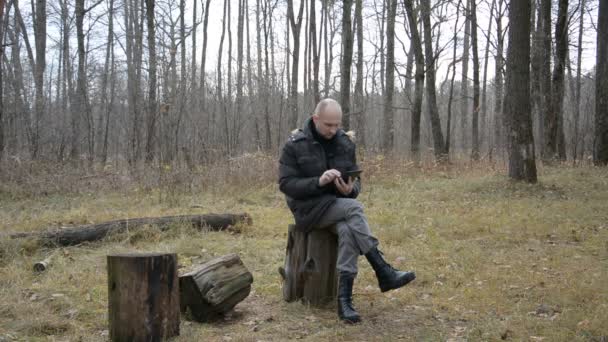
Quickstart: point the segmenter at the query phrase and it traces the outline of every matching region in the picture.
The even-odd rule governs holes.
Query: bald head
[[[326,98],[319,102],[316,107],[312,117],[317,132],[325,139],[331,139],[337,132],[341,125],[342,115],[342,110],[340,104],[332,98]]]

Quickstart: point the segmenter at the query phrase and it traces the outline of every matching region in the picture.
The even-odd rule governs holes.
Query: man
[[[361,190],[360,178],[344,179],[346,171],[357,170],[355,145],[350,136],[341,129],[342,109],[334,99],[324,99],[317,105],[312,117],[306,121],[303,128],[293,131],[281,154],[279,169],[279,188],[286,195],[287,203],[294,216],[296,228],[306,233],[314,229],[331,229],[338,237],[338,252],[337,269],[339,273],[338,300],[338,314],[340,319],[348,323],[357,323],[361,318],[352,305],[352,289],[354,280],[357,274],[357,259],[359,255],[365,255],[375,272],[382,292],[402,287],[416,278],[414,272],[401,272],[386,263],[377,248],[378,240],[372,235],[360,202],[355,199]]]

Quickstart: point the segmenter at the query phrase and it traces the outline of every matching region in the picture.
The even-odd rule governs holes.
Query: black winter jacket
[[[355,144],[341,128],[336,134],[335,138],[331,140],[331,150],[336,152],[332,155],[327,156],[321,144],[315,140],[311,128],[311,117],[305,123],[303,128],[293,132],[282,150],[279,162],[279,188],[286,196],[287,203],[294,216],[296,229],[307,232],[313,229],[327,209],[334,203],[337,197],[345,197],[339,193],[332,182],[321,188],[318,184],[320,176],[328,169],[336,169],[342,173],[352,170],[357,170]],[[352,192],[346,197],[357,198],[361,188],[360,179],[356,179]]]

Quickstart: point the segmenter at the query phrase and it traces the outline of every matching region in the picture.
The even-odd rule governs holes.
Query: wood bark
[[[155,0],[145,0],[146,4],[147,36],[149,65],[148,78],[148,94],[147,117],[147,129],[146,152],[146,161],[151,162],[155,156],[155,145],[154,147],[156,133],[157,107],[156,95],[157,87],[157,68],[156,55],[155,14]]]
[[[192,3],[192,26],[191,37],[192,41],[191,46],[191,60],[190,89],[189,93],[191,97],[190,99],[191,105],[197,103],[192,99],[196,98],[196,89],[198,89],[197,80],[197,56],[196,52],[197,48],[197,44],[196,43],[198,26],[200,23],[197,16],[197,0],[193,0]],[[195,108],[191,108],[191,110],[195,110]]]
[[[470,6],[470,0],[465,0],[466,2],[464,11],[465,21],[465,28],[463,44],[461,88],[461,109],[460,113],[461,117],[460,123],[461,125],[461,145],[462,151],[468,150],[468,124],[469,102],[469,89],[468,84],[469,80],[468,75],[470,54],[471,25]]]
[[[233,141],[233,145],[238,145],[241,127],[240,123],[240,118],[244,109],[243,101],[244,101],[243,93],[244,83],[243,79],[244,49],[244,16],[245,7],[244,0],[239,0],[237,11],[237,63],[236,86],[236,102],[235,115],[238,119],[234,120],[235,124],[233,131],[234,136]]]
[[[310,0],[310,35],[312,55],[312,67],[313,71],[312,84],[312,89],[314,101],[315,104],[321,101],[320,95],[319,84],[320,58],[320,35],[317,41],[316,16],[316,0]]]
[[[508,170],[509,177],[515,180],[521,180],[534,184],[537,180],[534,144],[532,130],[530,90],[530,6],[529,0],[512,0],[510,4],[509,20],[510,24],[507,59],[505,110],[508,134],[509,165]]]
[[[8,235],[12,238],[35,238],[39,240],[41,244],[51,246],[65,246],[76,245],[85,242],[89,242],[101,240],[110,234],[116,234],[147,225],[154,225],[163,230],[169,229],[172,225],[182,223],[188,223],[198,229],[208,229],[216,231],[231,229],[236,225],[240,223],[251,224],[251,218],[247,213],[241,214],[219,214],[187,215],[124,219],[57,230],[46,230],[35,232],[15,233]]]
[[[177,274],[177,254],[143,253],[135,254],[115,254],[107,256],[108,282],[108,302],[110,341],[160,341],[179,335],[180,316],[179,305],[179,290]]]
[[[486,43],[485,51],[484,56],[484,62],[483,75],[481,96],[480,125],[480,144],[482,147],[485,140],[488,144],[488,150],[492,149],[487,137],[491,136],[487,131],[488,116],[487,103],[487,80],[489,59],[490,41],[493,21],[494,11],[496,3],[496,0],[492,0],[490,11],[490,19],[488,25]]]
[[[46,67],[46,53],[47,25],[47,17],[46,0],[35,0],[35,7],[33,8],[34,22],[34,30],[36,57],[34,76],[35,90],[35,115],[33,133],[31,154],[33,159],[37,159],[40,145],[40,125],[45,111],[44,88],[44,74]],[[26,34],[25,29],[22,33]]]
[[[232,1],[228,1],[227,12],[226,16],[227,22],[228,49],[227,60],[228,61],[226,71],[226,91],[223,100],[223,106],[224,110],[223,114],[225,135],[225,148],[229,157],[233,151],[234,126],[238,123],[238,112],[233,115],[232,90],[233,85],[232,82],[232,57],[233,49],[232,21],[232,5],[231,7]]]
[[[479,62],[478,48],[477,29],[476,0],[470,0],[470,5],[471,45],[473,56],[473,97],[472,128],[472,146],[471,159],[475,161],[479,159],[480,150],[479,133],[479,122],[480,100],[480,85]]]
[[[385,86],[384,103],[384,127],[382,135],[384,137],[383,146],[385,153],[391,152],[394,146],[394,111],[393,107],[394,89],[395,55],[395,25],[397,4],[397,0],[388,0],[387,22],[386,33],[386,42],[387,46],[386,55],[386,71],[385,78],[386,82]]]
[[[541,126],[543,123],[539,121],[542,116],[541,111],[541,68],[543,55],[542,46],[542,26],[541,7],[539,2],[535,0],[532,4],[531,21],[532,38],[531,45],[531,99],[532,103],[533,117],[536,116]],[[538,133],[537,135],[537,143],[539,140]],[[538,129],[542,129],[540,125]]]
[[[141,159],[141,102],[141,71],[143,42],[142,25],[144,16],[140,16],[141,12],[139,1],[128,0],[124,0],[125,40],[125,44],[127,67],[127,108],[131,120],[129,146],[130,144],[129,162],[134,163]]]
[[[5,136],[4,132],[5,128],[4,119],[4,88],[3,77],[4,71],[2,62],[2,58],[0,57],[0,161],[3,158],[5,149]],[[5,16],[4,12],[5,2],[4,0],[0,0],[0,56],[4,55],[4,43],[5,31],[4,27],[5,21]]]
[[[290,225],[288,231],[288,237],[284,267],[279,267],[279,272],[283,280],[283,297],[285,301],[290,302],[301,300],[305,303],[317,306],[336,300],[338,275],[336,270],[337,252],[338,243],[337,237],[328,230],[314,230],[307,234],[296,230],[294,225]]]
[[[330,59],[330,53],[331,49],[329,49],[330,42],[329,41],[330,37],[329,28],[329,19],[330,15],[329,10],[329,0],[323,0],[322,12],[324,13],[323,17],[324,39],[323,38],[324,44],[323,43],[324,53],[324,97],[328,97],[329,95],[331,67]]]
[[[458,45],[458,28],[460,13],[460,9],[461,1],[459,1],[457,5],[456,20],[454,26],[453,46],[453,50],[452,61],[448,68],[448,74],[450,66],[452,69],[452,73],[450,83],[450,87],[448,99],[447,112],[446,137],[446,151],[449,155],[451,143],[451,132],[452,112],[452,108],[454,91],[454,87],[456,72],[456,67],[457,61],[456,57]]]
[[[503,55],[504,43],[502,25],[503,8],[504,0],[498,0],[498,7],[497,14],[495,18],[496,24],[497,49],[495,59],[495,92],[494,115],[494,129],[492,151],[497,152],[501,144],[501,138],[503,123],[503,68],[505,63]]]
[[[340,74],[340,99],[343,115],[342,123],[345,130],[350,130],[350,96],[351,74],[353,47],[352,20],[351,18],[352,4],[352,0],[344,0],[342,5],[343,9],[342,16],[342,50]]]
[[[293,4],[293,0],[288,0],[288,18],[293,38],[292,63],[291,74],[291,81],[289,97],[289,110],[290,114],[288,122],[290,129],[297,128],[298,114],[298,86],[300,43],[300,34],[302,23],[304,5],[304,1],[300,1],[300,6],[298,11],[297,20],[295,18]]]
[[[541,157],[543,161],[548,162],[554,157],[556,150],[556,143],[552,138],[553,135],[551,125],[557,124],[550,107],[552,102],[551,85],[551,36],[551,10],[552,0],[541,0],[540,5],[540,15],[539,19],[541,27],[540,37],[541,43],[541,57],[540,80],[540,91],[541,95],[540,100],[539,123],[539,135],[541,150]]]
[[[572,149],[573,163],[576,163],[578,156],[579,126],[580,114],[581,96],[582,54],[583,46],[582,48],[584,27],[584,17],[586,5],[586,0],[579,0],[579,8],[580,12],[579,21],[579,27],[577,49],[577,68],[575,89],[574,112],[574,129],[572,143]]]
[[[191,271],[179,276],[180,298],[180,308],[182,313],[189,312],[196,321],[205,322],[220,318],[248,296],[251,290],[251,285],[253,281],[253,276],[244,265],[237,254],[229,254],[209,261],[203,264],[193,267]]]
[[[422,18],[424,33],[425,53],[426,79],[427,101],[433,139],[433,143],[435,159],[439,162],[446,162],[448,158],[445,148],[444,140],[437,105],[436,95],[435,68],[435,57],[432,44],[433,41],[430,17],[431,11],[430,0],[421,0]]]
[[[380,0],[382,8],[380,12],[377,11],[377,17],[379,33],[380,43],[379,53],[380,57],[380,82],[381,92],[384,93],[385,91],[385,65],[386,61],[385,56],[385,39],[387,19],[387,0]],[[374,5],[378,6],[376,0],[374,0]]]
[[[207,47],[208,35],[208,26],[209,8],[211,0],[206,0],[204,9],[203,30],[203,38],[201,52],[201,61],[200,89],[200,96],[201,106],[204,112],[205,110],[205,104],[206,88],[205,90],[206,82],[205,76],[206,66]],[[201,4],[202,7],[202,1]]]
[[[413,106],[411,120],[411,153],[413,160],[418,161],[420,158],[420,127],[425,75],[424,64],[425,63],[421,38],[418,28],[419,23],[413,7],[412,0],[404,0],[404,6],[406,10],[415,57],[416,64],[415,81],[415,86]]]
[[[76,95],[75,111],[84,118],[86,130],[87,146],[87,158],[92,162],[95,152],[94,128],[91,109],[88,92],[88,84],[86,68],[87,62],[87,58],[85,46],[84,17],[89,10],[85,8],[84,0],[76,0],[75,13],[76,22],[77,42],[78,65]],[[72,154],[72,158],[77,160],[80,156]]]
[[[70,18],[68,8],[67,0],[60,1],[61,12],[62,50],[63,59],[62,68],[62,90],[61,109],[64,113],[65,117],[69,118],[71,131],[70,136],[70,155],[73,156],[78,154],[80,129],[79,128],[79,113],[75,112],[73,108],[68,104],[72,102],[73,86],[72,82],[73,78],[72,73],[72,65],[70,55]],[[62,151],[60,155],[64,155]]]
[[[597,24],[598,30],[597,36],[596,67],[595,122],[594,153],[593,159],[595,165],[602,166],[608,165],[608,3],[605,1],[600,1],[598,12],[598,20]]]
[[[108,29],[107,38],[106,55],[101,84],[102,99],[101,100],[101,106],[104,113],[104,117],[105,127],[103,131],[103,140],[101,156],[101,161],[104,166],[108,156],[108,142],[110,122],[110,115],[112,112],[114,100],[115,81],[114,44],[114,28],[113,24],[114,16],[114,0],[109,0],[108,21]],[[108,76],[109,78],[110,85],[109,96],[108,94]]]
[[[555,48],[555,56],[553,73],[551,85],[552,85],[552,103],[550,104],[551,112],[551,116],[554,120],[554,123],[549,125],[551,131],[552,139],[555,144],[555,150],[553,158],[562,161],[566,159],[564,130],[563,125],[563,108],[566,58],[568,51],[568,0],[559,0],[558,13],[555,32],[555,37],[556,41]]]
[[[356,115],[357,143],[361,146],[365,146],[366,142],[365,129],[365,117],[363,81],[364,80],[363,73],[363,25],[362,14],[363,0],[355,0],[355,14],[357,45],[357,51],[356,72],[357,74],[354,91],[354,108],[353,115]]]

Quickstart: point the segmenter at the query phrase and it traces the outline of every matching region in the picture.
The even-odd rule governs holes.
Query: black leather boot
[[[365,255],[376,274],[381,292],[384,292],[402,287],[415,279],[415,273],[408,271],[405,272],[397,270],[385,261],[381,253],[377,248],[374,248]]]
[[[339,279],[338,292],[338,315],[340,319],[346,323],[352,324],[360,322],[361,320],[359,315],[353,306],[352,301],[352,291],[354,279],[356,275],[351,273],[340,273]]]

